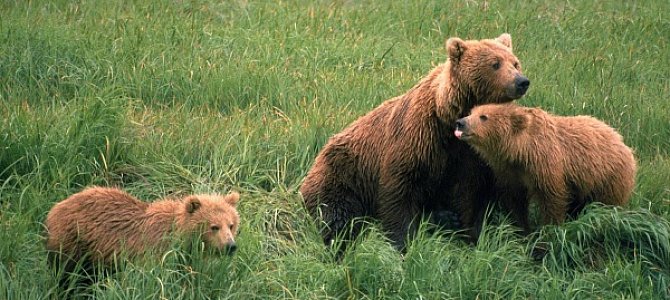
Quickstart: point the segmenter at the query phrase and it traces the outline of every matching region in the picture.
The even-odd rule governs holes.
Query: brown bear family
[[[460,119],[456,123],[455,135],[472,146],[493,170],[501,193],[500,200],[512,214],[513,218],[527,233],[530,229],[528,214],[528,207],[531,197],[538,201],[542,224],[561,224],[568,215],[574,217],[588,202],[596,201],[612,205],[623,205],[628,202],[635,184],[636,164],[632,150],[624,144],[622,136],[609,126],[593,117],[585,116],[564,117],[551,115],[541,109],[524,107],[509,103],[484,105],[473,108],[470,116]]]
[[[494,194],[494,178],[489,168],[467,145],[453,136],[455,120],[467,115],[474,106],[487,103],[504,103],[523,97],[531,82],[522,75],[520,62],[512,51],[512,42],[509,33],[494,39],[464,41],[458,38],[451,38],[446,41],[447,61],[434,69],[423,79],[403,95],[388,100],[331,138],[318,155],[300,189],[307,208],[311,215],[325,225],[322,234],[325,243],[330,244],[339,235],[346,241],[354,238],[360,233],[360,223],[357,219],[371,217],[380,221],[388,236],[397,248],[404,248],[405,238],[415,232],[417,223],[422,214],[445,210],[459,213],[462,226],[470,228],[473,236],[477,234],[477,223],[487,203]]]
[[[379,220],[395,247],[404,249],[407,237],[416,232],[419,218],[444,211],[454,211],[473,239],[477,237],[483,214],[490,201],[500,198],[524,230],[529,231],[528,198],[538,198],[543,214],[543,223],[561,223],[567,214],[574,215],[590,200],[611,204],[626,204],[634,186],[636,166],[632,151],[624,145],[621,136],[608,126],[590,117],[562,117],[552,116],[538,109],[525,108],[507,103],[524,96],[531,82],[522,75],[520,63],[512,51],[512,42],[509,33],[493,39],[464,41],[458,38],[449,38],[446,43],[448,58],[406,93],[388,100],[331,138],[318,155],[300,189],[309,213],[323,224],[322,238],[329,245],[339,236],[345,241],[355,239],[362,229],[358,219],[373,218]],[[169,235],[200,241],[208,248],[230,253],[234,250],[239,217],[235,208],[240,194],[188,196],[180,200],[167,200],[145,203],[118,189],[93,187],[71,196],[53,207],[46,218],[48,259],[63,266],[68,273],[84,258],[96,266],[109,267],[119,253],[132,258],[149,251],[164,251],[170,244]]]
[[[143,202],[116,188],[91,187],[73,195],[55,205],[48,214],[46,220],[48,260],[68,273],[73,272],[77,265],[90,267],[86,271],[91,272],[98,268],[106,269],[113,265],[117,255],[122,254],[126,257],[131,258],[153,251],[165,251],[172,241],[168,237],[182,238],[186,241],[201,242],[207,248],[230,254],[236,249],[235,239],[239,224],[239,218],[236,208],[240,195],[234,192],[224,196],[212,194],[192,195],[179,200],[162,200],[150,203]],[[67,282],[62,280],[61,285]]]

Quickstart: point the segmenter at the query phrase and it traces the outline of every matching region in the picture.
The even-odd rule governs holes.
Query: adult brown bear
[[[467,115],[474,106],[479,104],[508,102],[523,96],[529,87],[530,81],[522,75],[519,61],[512,51],[512,42],[509,34],[503,34],[495,39],[464,41],[456,37],[446,40],[448,60],[437,67],[405,94],[386,101],[369,113],[354,122],[340,133],[333,136],[320,152],[300,189],[309,213],[324,224],[322,235],[325,243],[330,245],[336,236],[344,234],[344,241],[355,238],[360,233],[360,223],[351,221],[360,218],[370,217],[380,220],[384,230],[397,248],[404,249],[406,237],[415,231],[418,218],[424,213],[446,210],[458,211],[462,225],[470,228],[473,236],[478,234],[475,221],[491,196],[493,177],[489,169],[468,146],[455,138],[453,133],[456,120]]]

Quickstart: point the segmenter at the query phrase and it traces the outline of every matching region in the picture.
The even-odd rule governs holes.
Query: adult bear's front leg
[[[452,145],[453,153],[450,157],[450,163],[445,174],[445,180],[444,184],[449,187],[448,199],[457,210],[460,216],[461,223],[469,238],[470,242],[475,243],[479,238],[488,207],[494,200],[496,195],[495,178],[492,171],[470,147],[463,143],[457,143]]]

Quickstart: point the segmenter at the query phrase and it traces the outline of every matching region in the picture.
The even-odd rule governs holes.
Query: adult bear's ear
[[[446,47],[449,59],[453,62],[458,62],[462,56],[466,49],[466,47],[465,43],[462,39],[455,37],[451,37],[453,38],[449,38],[446,42]]]
[[[190,196],[185,199],[185,201],[186,211],[191,214],[198,210],[201,206],[201,203],[199,199],[195,196]]]
[[[512,42],[511,35],[507,33],[504,33],[495,39],[495,40],[499,42],[510,49],[511,51],[512,49]]]
[[[224,197],[224,201],[225,201],[232,205],[232,206],[236,206],[239,201],[240,197],[239,193],[237,192],[232,192],[230,193]]]

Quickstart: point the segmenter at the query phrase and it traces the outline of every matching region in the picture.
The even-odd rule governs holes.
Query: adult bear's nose
[[[528,90],[530,83],[529,79],[527,77],[520,75],[516,75],[514,80],[517,92],[517,94],[522,95]]]

